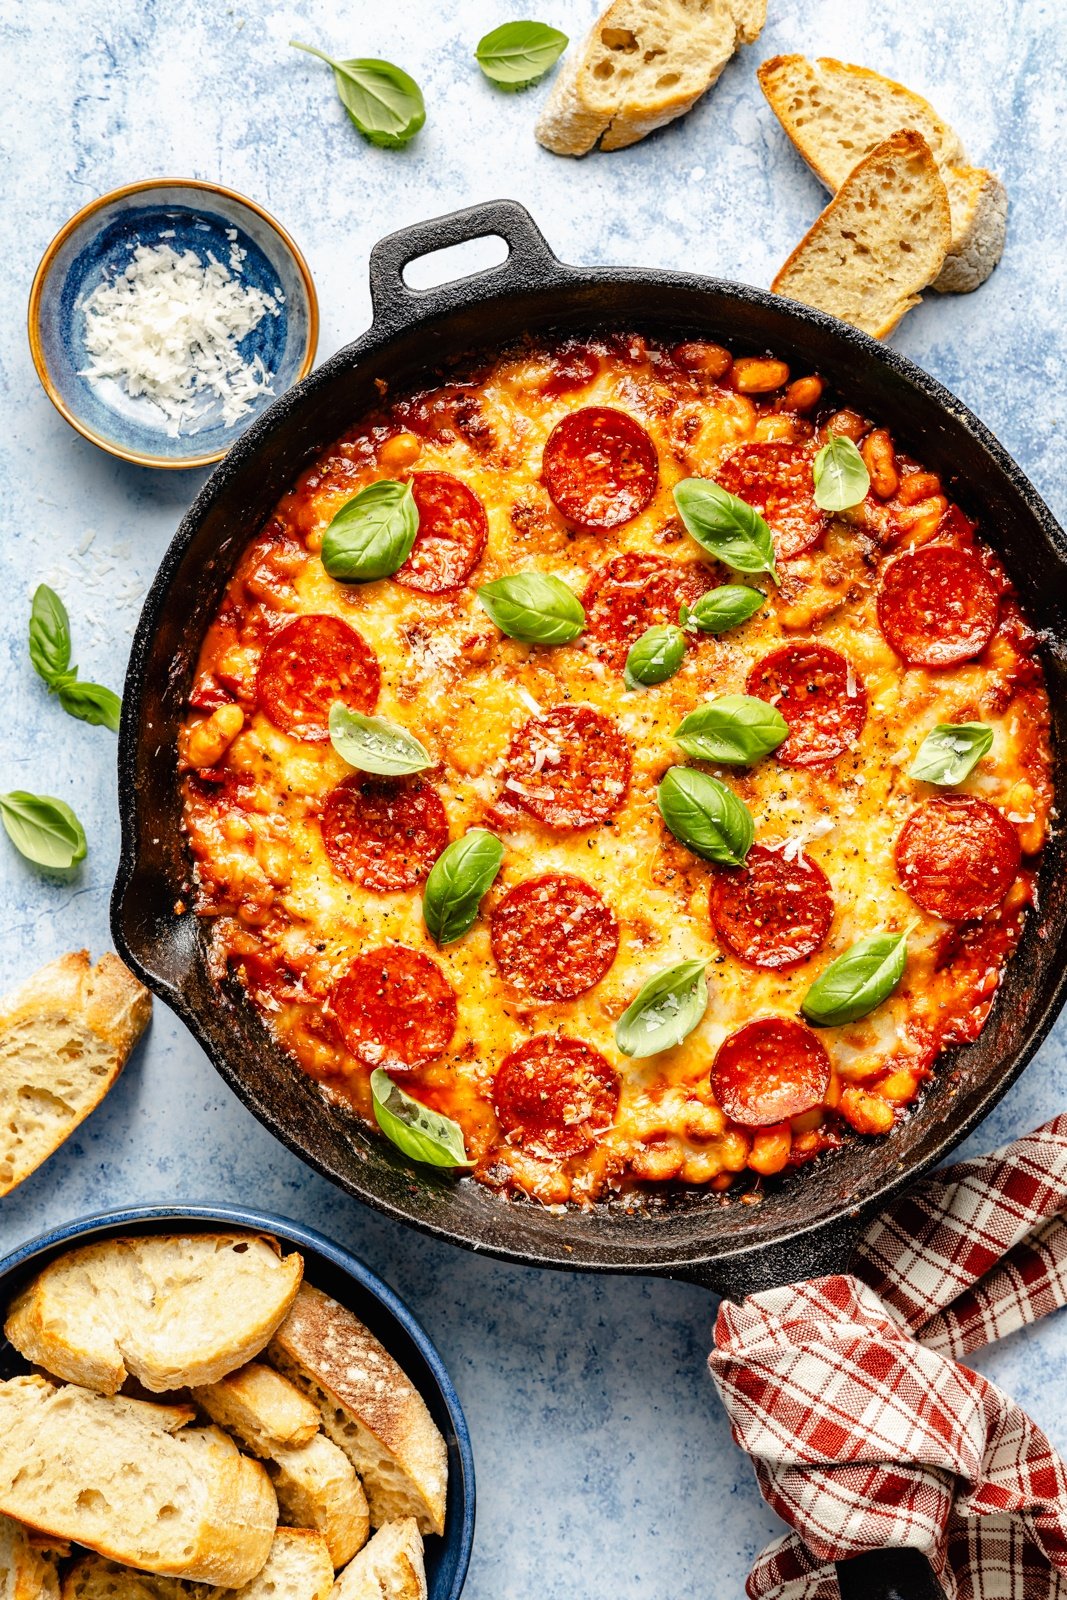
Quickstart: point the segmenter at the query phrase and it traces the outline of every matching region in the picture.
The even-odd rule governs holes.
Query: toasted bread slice
[[[320,1430],[321,1419],[318,1409],[287,1378],[261,1362],[251,1362],[212,1385],[194,1388],[194,1398],[215,1422],[235,1435],[244,1447],[261,1457],[270,1456],[276,1448],[292,1448],[308,1444]]]
[[[263,1567],[271,1548],[277,1517],[276,1497],[263,1467],[239,1453],[232,1440],[216,1428],[188,1428],[189,1407],[170,1408],[120,1397],[108,1397],[71,1385],[60,1388],[34,1376],[0,1382],[0,1512],[57,1538],[70,1539],[112,1559],[153,1572],[235,1587],[249,1583]]]
[[[428,1600],[422,1540],[414,1518],[385,1523],[359,1554],[339,1576],[330,1600]]]
[[[294,1448],[278,1448],[266,1464],[277,1495],[281,1516],[287,1524],[317,1529],[325,1539],[334,1568],[343,1567],[366,1543],[370,1530],[369,1506],[362,1485],[348,1456],[321,1432],[317,1432],[310,1442]]]
[[[94,969],[85,950],[67,954],[43,967],[0,1000],[0,1197],[7,1194],[46,1161],[103,1099],[122,1070],[151,1015],[151,995],[112,953],[104,955]]]
[[[326,1600],[333,1583],[333,1570],[323,1538],[312,1530],[279,1528],[276,1532],[267,1561],[257,1576],[242,1588],[215,1588],[202,1584],[135,1571],[94,1555],[82,1556],[63,1578],[62,1600]]]
[[[268,1348],[267,1358],[318,1405],[325,1432],[348,1456],[363,1481],[373,1526],[413,1515],[421,1532],[443,1532],[447,1478],[447,1449],[423,1398],[387,1351],[351,1312],[317,1289],[305,1284],[301,1287],[290,1312]]]
[[[116,1393],[130,1374],[152,1393],[215,1383],[259,1353],[288,1312],[302,1277],[302,1259],[295,1253],[283,1258],[273,1238],[247,1234],[201,1234],[114,1239],[73,1250],[52,1261],[14,1299],[5,1324],[7,1338],[26,1359],[56,1376],[103,1393]]]
[[[878,338],[887,336],[937,275],[950,241],[950,219],[946,189],[929,148],[920,134],[908,130],[892,135],[860,162],[790,256],[773,281],[771,290],[829,312]]]
[[[38,1547],[29,1530],[7,1516],[0,1516],[0,1600],[59,1600],[59,1582],[55,1557]]]
[[[740,44],[756,40],[766,18],[766,0],[613,0],[581,45],[569,51],[535,127],[536,138],[546,148],[559,155],[582,156],[598,145],[605,151],[623,149],[686,112],[714,84]]]
[[[920,133],[928,144],[946,187],[951,215],[951,241],[946,258],[931,287],[943,292],[970,292],[986,280],[1002,255],[1006,231],[1007,195],[998,177],[986,169],[971,167],[959,138],[925,99],[898,83],[870,70],[826,58],[812,61],[800,55],[774,57],[761,65],[757,75],[767,100],[801,155],[830,190],[837,191],[862,158],[897,131],[910,128]]]

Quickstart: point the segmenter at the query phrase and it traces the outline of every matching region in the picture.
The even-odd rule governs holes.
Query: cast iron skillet
[[[198,920],[175,903],[189,900],[189,870],[176,777],[175,737],[203,633],[245,544],[307,462],[380,398],[375,380],[387,380],[393,393],[421,385],[441,360],[481,348],[489,351],[524,334],[567,335],[603,326],[709,337],[742,352],[774,352],[799,372],[821,371],[844,400],[874,417],[947,482],[1002,557],[1045,641],[1043,656],[1057,728],[1057,787],[1067,793],[1067,538],[1024,475],[967,407],[913,364],[835,319],[759,290],[688,273],[566,266],[555,257],[528,213],[515,202],[497,200],[385,237],[370,256],[373,326],[258,418],[216,470],[185,517],[146,600],[130,659],[118,751],[123,849],[111,907],[114,939],[127,964],[183,1018],[231,1088],[287,1147],[343,1188],[399,1220],[465,1246],[520,1263],[683,1277],[732,1296],[842,1268],[863,1218],[946,1155],[1001,1097],[1043,1041],[1067,992],[1067,878],[1062,837],[1054,836],[1043,854],[1038,902],[982,1037],[944,1062],[924,1101],[890,1140],[848,1147],[769,1192],[759,1206],[726,1203],[711,1193],[686,1194],[642,1215],[610,1206],[559,1216],[528,1203],[504,1203],[479,1185],[413,1171],[390,1146],[361,1130],[276,1048],[253,1009],[210,977]],[[502,266],[421,293],[405,286],[402,269],[420,255],[482,236],[502,236],[511,251]]]

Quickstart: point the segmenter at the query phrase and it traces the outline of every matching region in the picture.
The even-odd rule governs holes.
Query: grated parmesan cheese
[[[228,267],[209,254],[206,264],[189,248],[180,254],[167,244],[135,247],[130,263],[121,274],[102,283],[79,304],[85,318],[85,341],[92,361],[82,372],[94,386],[108,380],[116,381],[131,398],[147,397],[162,412],[168,436],[197,432],[215,421],[219,410],[227,427],[249,412],[259,396],[273,394],[272,375],[259,355],[248,361],[240,354],[239,343],[268,315],[279,316],[280,302],[256,287],[239,282],[245,252],[232,240]]]

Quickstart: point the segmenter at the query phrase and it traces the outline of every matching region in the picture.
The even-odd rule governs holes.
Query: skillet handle
[[[552,251],[528,211],[516,201],[503,199],[480,204],[404,228],[386,236],[373,249],[370,256],[370,288],[375,326],[394,333],[409,324],[502,291],[537,289],[568,280],[570,273]],[[421,256],[483,237],[500,236],[510,248],[505,262],[466,277],[422,290],[409,289],[403,278],[404,267]]]
[[[920,1550],[898,1547],[888,1547],[881,1550],[866,1552],[849,1560],[835,1563],[842,1600],[945,1600],[945,1594],[925,1555]]]

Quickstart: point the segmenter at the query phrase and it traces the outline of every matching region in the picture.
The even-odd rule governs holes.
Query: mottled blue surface
[[[80,425],[118,451],[153,463],[203,461],[224,453],[262,411],[301,375],[308,352],[312,317],[307,287],[290,246],[264,218],[238,198],[180,185],[165,185],[112,199],[82,219],[52,255],[42,279],[35,317],[44,367],[60,401]],[[101,285],[110,285],[128,269],[137,248],[157,249],[164,246],[183,256],[191,252],[203,266],[218,262],[234,275],[236,251],[242,284],[265,295],[272,305],[239,343],[240,358],[249,366],[258,358],[273,378],[239,421],[226,423],[220,400],[199,397],[195,407],[196,430],[173,431],[160,407],[145,395],[131,396],[115,378],[91,381],[86,374],[93,361],[86,340],[85,303]]]
[[[527,204],[562,257],[573,260],[686,267],[764,285],[823,202],[818,184],[799,163],[763,102],[752,74],[762,56],[797,49],[870,64],[911,82],[953,120],[972,157],[1004,174],[1012,206],[1005,262],[975,296],[931,299],[906,319],[895,342],[972,405],[1025,467],[1061,518],[1067,513],[1062,474],[1065,293],[1062,159],[1067,127],[1062,81],[1067,22],[1064,0],[770,0],[769,27],[690,117],[630,151],[568,163],[538,149],[530,132],[541,90],[502,97],[480,79],[469,52],[482,33],[517,12],[490,0],[341,8],[308,0],[217,5],[214,0],[7,0],[0,11],[0,68],[7,107],[0,135],[0,201],[6,214],[0,364],[5,462],[0,570],[4,707],[0,786],[50,790],[74,803],[89,830],[90,857],[73,887],[46,882],[2,847],[4,974],[13,978],[65,948],[107,945],[107,900],[117,850],[111,735],[65,719],[28,669],[24,616],[36,581],[51,581],[68,601],[82,673],[118,683],[143,590],[199,478],[122,468],[69,431],[36,385],[22,328],[25,299],[36,260],[59,224],[89,198],[121,183],[166,172],[221,180],[267,205],[306,251],[322,297],[324,357],[368,324],[367,252],[383,231],[456,206],[508,194]],[[722,1600],[739,1595],[748,1560],[777,1527],[732,1444],[704,1369],[712,1305],[707,1293],[680,1284],[545,1274],[499,1266],[403,1231],[346,1199],[281,1151],[229,1094],[177,1023],[159,1006],[146,1046],[87,1128],[0,1208],[0,1250],[52,1222],[119,1200],[216,1196],[277,1208],[327,1230],[365,1256],[420,1313],[450,1364],[472,1424],[480,1485],[480,1528],[468,1591],[469,1599]],[[374,150],[358,139],[335,100],[327,68],[286,48],[294,35],[347,55],[388,55],[414,74],[426,92],[429,122],[413,146],[400,153]],[[1067,1317],[1014,1337],[980,1359],[1067,1451]],[[1030,1128],[1067,1104],[1067,1027],[1062,1026],[969,1147],[976,1152]],[[539,0],[535,13],[576,36],[595,11],[591,0]]]

